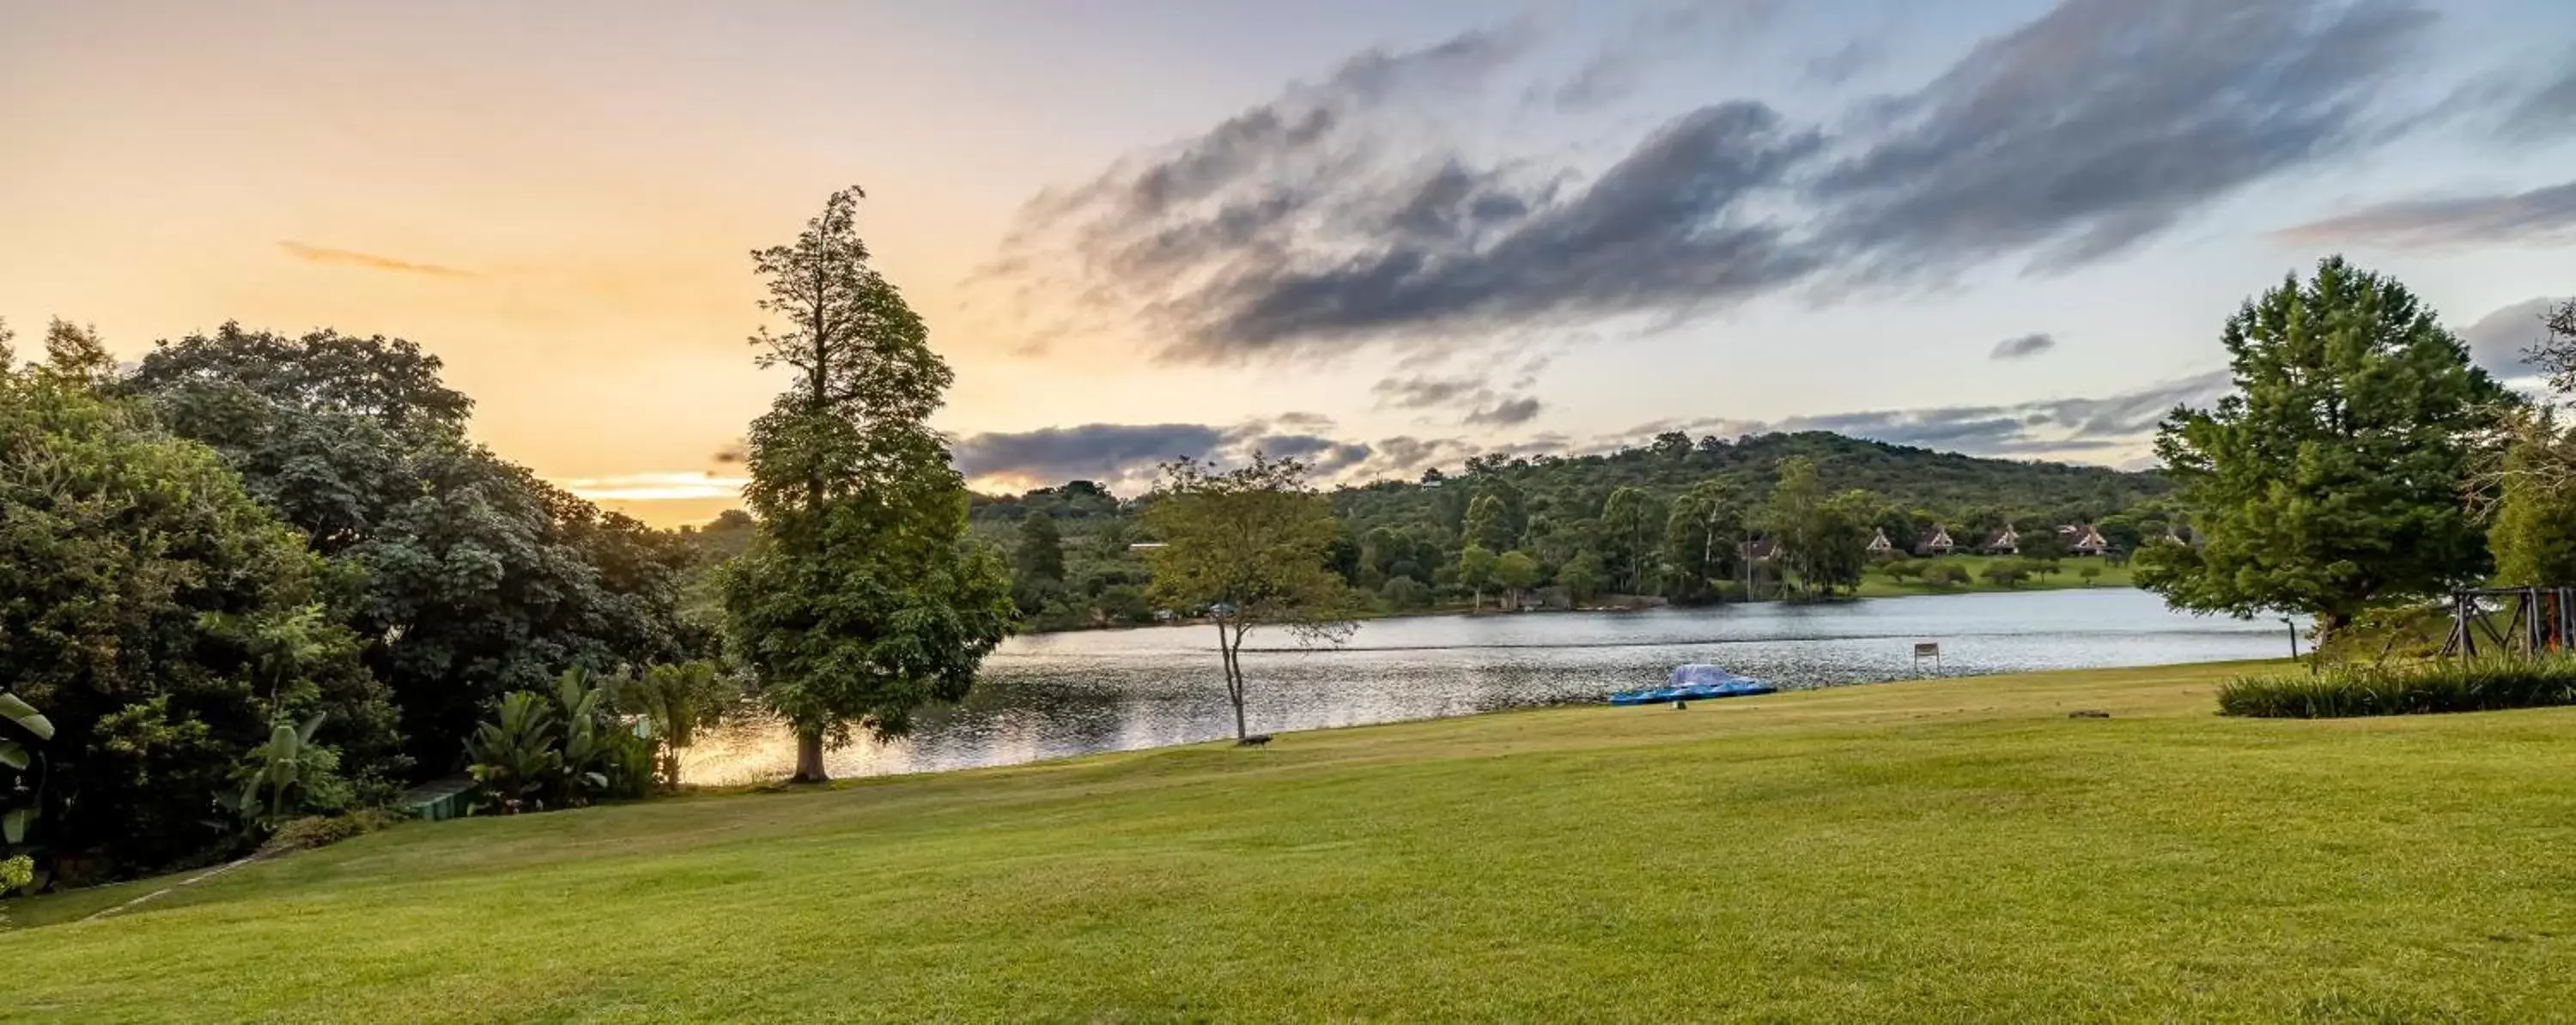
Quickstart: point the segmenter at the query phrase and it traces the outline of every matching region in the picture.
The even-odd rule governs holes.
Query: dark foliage
[[[364,641],[366,667],[393,689],[409,751],[427,774],[453,770],[463,741],[489,702],[514,689],[543,689],[568,665],[610,671],[623,664],[682,659],[708,645],[711,636],[682,615],[682,573],[697,556],[684,538],[596,508],[466,439],[470,400],[439,382],[440,361],[406,340],[348,337],[326,330],[292,338],[227,324],[214,333],[161,343],[123,383],[175,432],[213,447],[244,477],[252,494],[306,534],[346,583],[334,609]]]

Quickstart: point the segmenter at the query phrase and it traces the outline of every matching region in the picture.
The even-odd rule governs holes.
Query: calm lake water
[[[2172,613],[2151,593],[2121,588],[1878,599],[1827,606],[1754,605],[1692,610],[1427,617],[1374,621],[1338,648],[1300,649],[1283,631],[1256,631],[1247,642],[1248,716],[1254,732],[1273,732],[1450,716],[1516,707],[1599,700],[1610,691],[1658,683],[1676,663],[1709,662],[1792,689],[1912,678],[1914,642],[1939,641],[1946,675],[2265,658],[2288,654],[2287,629],[2277,620],[2240,621]],[[828,755],[834,776],[936,771],[1221,739],[1233,735],[1211,627],[1197,626],[1013,637],[984,663],[982,678],[967,702],[927,711],[910,737],[887,743],[863,742]],[[686,758],[685,779],[708,785],[784,777],[793,771],[793,741],[775,726],[749,725],[702,739]]]

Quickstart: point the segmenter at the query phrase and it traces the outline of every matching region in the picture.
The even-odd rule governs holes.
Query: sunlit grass
[[[415,824],[236,872],[101,922],[54,924],[142,892],[137,886],[18,903],[0,952],[12,980],[4,1014],[66,1021],[1135,1020],[2552,1020],[2576,1003],[2576,709],[2338,721],[2247,720],[2214,715],[2217,685],[2248,668],[2221,666],[1896,683],[1657,709],[1564,709],[1281,736],[1265,750],[1196,747],[928,777],[867,780],[829,791],[697,798],[514,819]]]

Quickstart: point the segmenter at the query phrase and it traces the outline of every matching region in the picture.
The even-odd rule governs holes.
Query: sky
[[[1482,453],[1596,452],[1680,428],[1697,436],[1811,428],[1984,455],[2142,466],[2159,416],[2225,392],[2221,327],[2240,302],[2333,252],[2406,281],[2499,373],[2513,377],[2547,300],[2576,294],[2576,5],[2557,0],[1960,0],[1641,0],[1633,3],[1092,0],[933,3],[235,3],[0,0],[0,315],[27,337],[54,316],[96,325],[121,358],[220,324],[408,337],[445,360],[448,383],[476,398],[475,437],[576,492],[661,525],[701,520],[735,504],[726,452],[785,382],[754,367],[746,338],[762,325],[748,250],[789,240],[835,188],[862,186],[861,232],[958,373],[939,425],[975,485],[999,491],[1091,478],[1132,494],[1165,458],[1293,454],[1337,482],[1411,476]]]

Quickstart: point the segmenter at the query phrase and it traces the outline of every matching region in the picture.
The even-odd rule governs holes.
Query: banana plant
[[[328,713],[317,713],[299,725],[283,720],[274,725],[269,740],[249,753],[251,769],[237,803],[245,818],[269,827],[286,818],[302,795],[309,761],[317,752],[312,740]]]
[[[52,723],[34,707],[12,693],[0,691],[0,718],[38,741],[51,740],[55,732]],[[6,796],[10,805],[0,812],[0,841],[12,846],[24,843],[28,831],[38,812],[38,805],[33,801],[24,805],[16,804],[17,787],[14,783]],[[0,766],[4,766],[15,776],[23,776],[40,756],[24,740],[0,730]]]
[[[496,718],[481,723],[466,743],[472,777],[496,808],[507,815],[526,810],[541,810],[564,770],[563,754],[557,735],[554,706],[535,692],[518,691],[505,695],[496,707]]]
[[[557,681],[557,700],[563,719],[563,764],[571,789],[581,796],[608,790],[609,780],[605,769],[609,762],[608,742],[599,729],[604,696],[601,689],[589,683],[587,670],[577,666],[560,675]]]

